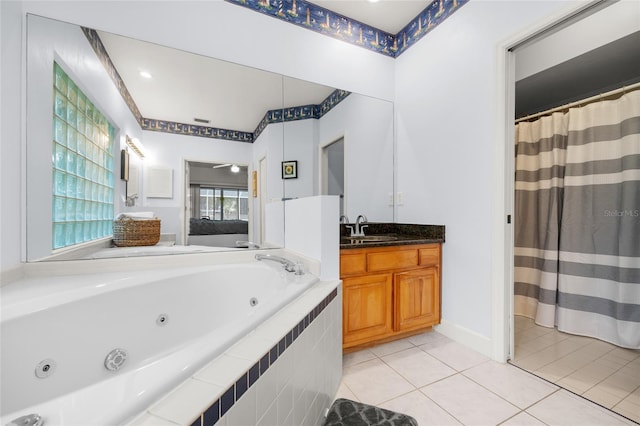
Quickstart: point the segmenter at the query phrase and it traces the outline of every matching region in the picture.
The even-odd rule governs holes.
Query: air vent
[[[208,124],[210,123],[210,120],[203,119],[199,118],[194,118],[194,121],[199,123]]]

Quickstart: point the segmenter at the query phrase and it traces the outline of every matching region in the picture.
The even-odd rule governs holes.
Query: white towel
[[[123,219],[121,218],[127,217],[138,220],[150,219],[154,219],[155,217],[154,213],[152,212],[124,212],[126,213],[121,213],[116,216],[115,220]]]

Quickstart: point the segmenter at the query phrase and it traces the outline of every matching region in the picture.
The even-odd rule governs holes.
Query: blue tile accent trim
[[[278,357],[278,348],[282,344],[283,349],[280,355],[290,346],[286,342],[291,338],[293,343],[306,327],[308,327],[314,319],[318,317],[323,310],[337,297],[338,288],[336,288],[328,295],[305,316],[305,320],[300,322],[284,335],[278,344],[274,345],[261,359],[242,375],[238,381],[232,385],[206,410],[200,414],[192,426],[202,424],[209,426],[213,426],[241,397],[249,388],[254,385],[258,378],[266,372],[268,368],[274,364]],[[269,356],[275,352],[275,358]],[[297,336],[294,330],[299,330]],[[265,364],[270,360],[269,365]]]
[[[226,1],[314,31],[348,43],[362,47],[381,54],[395,58],[420,39],[427,33],[469,0],[435,0],[398,33],[394,35],[303,0],[224,0]]]
[[[220,400],[216,400],[216,402],[207,409],[202,415],[204,421],[203,424],[206,425],[213,425],[219,420],[220,416]]]

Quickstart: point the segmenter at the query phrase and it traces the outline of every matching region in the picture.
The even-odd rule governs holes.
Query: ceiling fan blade
[[[231,166],[231,164],[218,164],[220,165],[216,165],[211,168],[215,169],[218,168],[227,167]]]

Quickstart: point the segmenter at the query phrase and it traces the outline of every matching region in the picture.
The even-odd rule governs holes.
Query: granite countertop
[[[353,226],[353,224],[340,224],[340,249],[346,249],[393,246],[396,245],[405,245],[439,243],[444,243],[445,239],[445,227],[442,225],[424,225],[410,224],[388,223],[366,223],[367,227],[364,228],[365,237],[349,237],[350,231],[346,226],[348,225]]]

